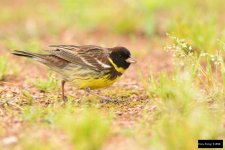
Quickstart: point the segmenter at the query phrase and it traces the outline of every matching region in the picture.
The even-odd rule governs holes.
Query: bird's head
[[[125,70],[126,69],[130,66],[131,63],[136,63],[136,60],[132,57],[130,52],[127,48],[118,46],[118,47],[111,48],[110,59],[111,62],[117,70],[118,72],[118,69],[117,68]]]

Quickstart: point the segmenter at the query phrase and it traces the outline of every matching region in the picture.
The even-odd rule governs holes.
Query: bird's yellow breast
[[[107,76],[104,77],[100,78],[95,79],[97,78],[95,78],[91,77],[87,79],[76,79],[72,81],[72,85],[73,84],[77,85],[80,89],[85,89],[89,87],[90,89],[94,89],[103,88],[111,85],[120,78],[118,77],[113,80],[109,80]]]
[[[81,89],[85,89],[87,88],[94,89],[103,88],[111,85],[119,79],[119,78],[125,70],[117,67],[116,66],[112,61],[112,63],[116,71],[120,73],[120,74],[115,76],[115,78],[111,78],[112,71],[111,73],[110,70],[104,70],[101,72],[96,71],[88,68],[84,68],[79,65],[75,64],[72,64],[63,69],[63,71],[59,71],[62,75],[65,80],[70,82],[77,87]],[[110,61],[111,63],[111,58]]]

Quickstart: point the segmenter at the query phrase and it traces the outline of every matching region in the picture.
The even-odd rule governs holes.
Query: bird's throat
[[[120,73],[124,73],[125,69],[121,67],[119,67],[115,64],[111,58],[109,58],[110,63],[112,64],[116,71],[118,71]]]

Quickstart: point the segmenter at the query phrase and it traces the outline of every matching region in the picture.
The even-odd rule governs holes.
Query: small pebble
[[[16,143],[18,140],[18,138],[14,136],[10,136],[5,138],[2,140],[3,145],[10,145]]]
[[[119,111],[118,112],[117,110],[116,115],[121,116],[123,113]]]

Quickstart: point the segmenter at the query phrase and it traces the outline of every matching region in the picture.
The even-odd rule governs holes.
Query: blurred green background
[[[39,46],[49,43],[68,43],[75,42],[82,43],[76,40],[79,39],[87,39],[91,36],[96,36],[107,37],[111,35],[122,36],[132,38],[143,37],[151,40],[160,37],[160,39],[166,36],[166,33],[173,33],[178,37],[188,39],[190,43],[202,50],[209,52],[217,48],[218,40],[219,38],[221,40],[225,38],[224,15],[225,7],[222,3],[222,0],[186,0],[182,1],[178,0],[119,0],[106,0],[108,1],[100,0],[2,0],[0,3],[1,12],[0,19],[0,40],[6,48],[39,48]]]

